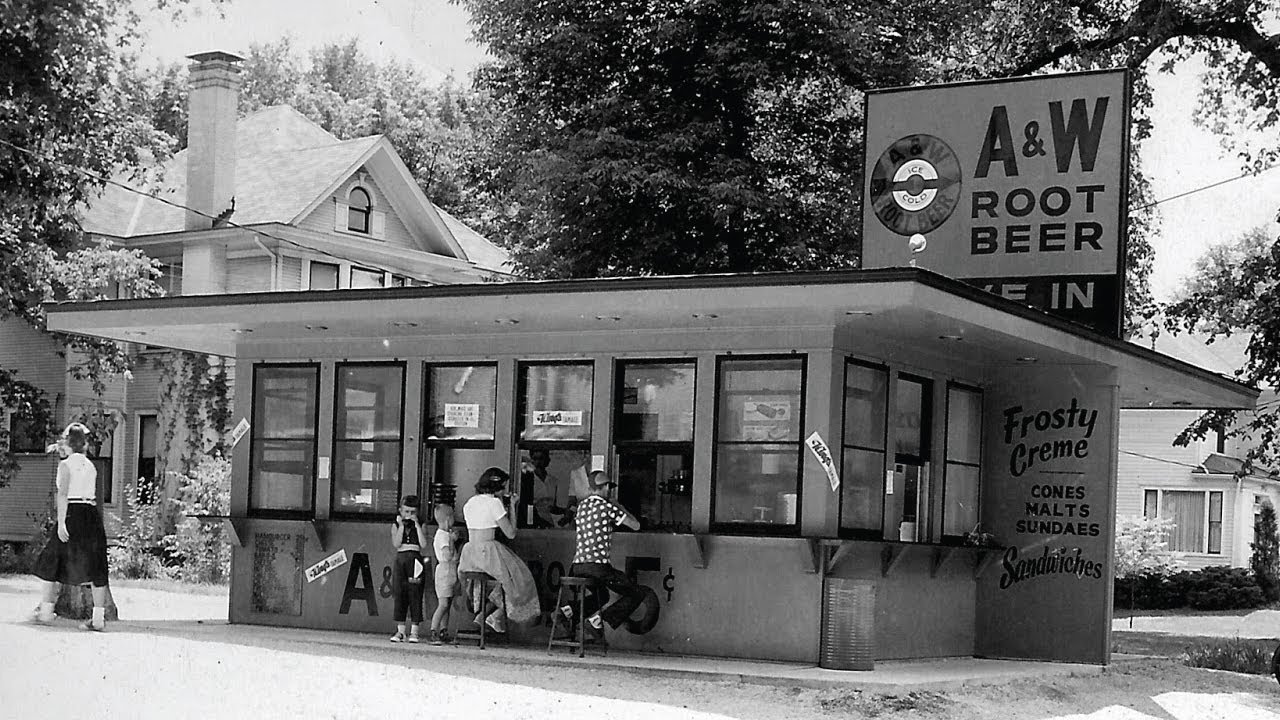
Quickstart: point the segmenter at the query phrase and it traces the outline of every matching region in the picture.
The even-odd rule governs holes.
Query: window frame
[[[517,450],[543,447],[547,449],[584,450],[589,454],[592,440],[592,427],[596,416],[595,399],[597,380],[594,361],[590,358],[563,360],[517,360],[515,365],[516,385],[514,435],[514,446]],[[524,368],[539,366],[583,366],[591,369],[591,389],[588,403],[590,418],[583,423],[587,430],[587,439],[550,440],[546,439],[526,440],[521,438],[528,408],[526,406],[527,383]]]
[[[301,510],[289,509],[255,508],[253,502],[254,459],[256,455],[256,446],[259,441],[279,440],[277,438],[257,437],[252,430],[248,433],[250,442],[247,483],[248,499],[247,514],[256,518],[279,519],[314,519],[316,512],[316,500],[319,471],[319,426],[322,386],[322,373],[321,364],[317,362],[259,362],[253,364],[251,387],[251,400],[250,417],[251,427],[259,427],[257,415],[260,371],[267,369],[288,368],[305,368],[315,370],[315,389],[312,424],[312,467],[310,508]]]
[[[364,360],[334,362],[333,399],[333,410],[331,417],[329,499],[330,517],[336,520],[350,521],[385,522],[392,520],[398,512],[400,500],[404,495],[405,478],[404,474],[405,434],[407,409],[406,405],[408,378],[407,362],[400,360]],[[382,443],[391,441],[339,437],[339,403],[341,399],[338,379],[344,367],[397,367],[401,370],[400,387],[400,413],[398,433],[396,509],[388,512],[358,512],[339,508],[336,499],[339,458],[338,449],[341,443],[377,442]]]
[[[722,535],[788,537],[800,536],[804,504],[803,484],[804,466],[804,439],[806,406],[808,385],[808,353],[790,353],[758,354],[729,354],[717,355],[715,359],[715,377],[713,403],[709,516],[711,533]],[[796,441],[721,441],[720,410],[723,387],[723,368],[725,363],[757,360],[800,360],[800,377],[798,418],[799,427]],[[728,523],[716,521],[716,505],[718,490],[718,475],[719,449],[722,444],[741,445],[796,445],[796,522],[788,524],[776,523]]]
[[[157,500],[159,485],[155,476],[155,466],[158,462],[159,438],[160,432],[158,411],[142,411],[135,414],[134,458],[133,479],[135,496],[140,504],[147,505],[153,505]],[[151,476],[147,477],[148,489],[145,495],[138,486],[137,481],[141,476],[143,456],[143,437],[145,421],[149,419],[155,420],[156,447],[154,451],[158,454],[149,457],[152,461],[152,469]]]
[[[985,429],[983,422],[983,413],[985,409],[986,395],[981,387],[949,379],[945,384],[945,405],[943,411],[943,445],[942,460],[943,468],[938,515],[938,536],[944,544],[964,544],[965,535],[946,535],[947,490],[951,465],[957,465],[976,469],[978,474],[976,503],[978,528],[982,526],[983,468]],[[951,393],[953,388],[978,395],[978,458],[976,462],[970,462],[950,459],[950,431]]]
[[[43,444],[31,445],[21,448],[15,447],[14,440],[18,435],[14,430],[14,423],[20,421],[18,414],[11,410],[0,411],[3,412],[3,418],[8,434],[9,451],[15,455],[43,455],[47,446],[47,442]]]
[[[846,356],[841,387],[841,447],[840,470],[844,473],[846,454],[847,450],[852,449],[867,452],[879,452],[882,460],[880,472],[878,476],[878,487],[880,495],[880,527],[875,529],[865,528],[845,528],[844,523],[844,499],[843,484],[848,478],[842,478],[842,486],[838,501],[839,507],[837,514],[837,534],[840,538],[882,541],[884,534],[884,522],[885,504],[883,498],[884,472],[888,462],[888,449],[890,441],[890,424],[889,419],[891,387],[894,375],[888,365],[872,362]],[[848,416],[845,392],[848,386],[848,375],[850,365],[883,372],[885,380],[885,389],[884,400],[885,412],[883,420],[882,447],[878,449],[846,444]]]
[[[1144,486],[1142,490],[1143,494],[1143,517],[1151,518],[1146,513],[1146,503],[1147,493],[1156,492],[1155,519],[1166,519],[1162,514],[1164,494],[1168,492],[1177,493],[1191,493],[1204,495],[1204,508],[1201,527],[1203,535],[1202,549],[1193,551],[1175,550],[1170,551],[1184,554],[1220,557],[1224,555],[1223,547],[1224,543],[1223,530],[1225,526],[1225,490],[1154,487]],[[1216,551],[1211,549],[1211,530],[1215,522],[1219,526],[1218,547]],[[1212,520],[1212,503],[1214,494],[1219,495],[1219,517],[1217,521]]]
[[[347,193],[346,202],[348,214],[346,228],[348,232],[372,236],[373,194],[362,185],[356,184]],[[352,215],[361,217],[363,221],[363,228],[352,227]],[[365,203],[359,206],[352,201],[357,192],[361,193],[364,197]]]
[[[698,424],[697,405],[697,386],[698,364],[696,357],[658,358],[615,358],[613,364],[614,381],[611,399],[613,407],[610,414],[610,430],[609,445],[617,461],[615,465],[620,469],[622,454],[629,451],[642,453],[648,452],[660,455],[679,455],[690,471],[690,483],[693,483],[692,473],[696,433]],[[623,414],[623,390],[625,386],[625,372],[628,366],[639,366],[643,365],[674,365],[687,366],[692,369],[692,395],[691,410],[693,414],[689,440],[618,440],[617,436]],[[668,534],[680,532],[657,526],[652,529],[642,528],[646,532]],[[691,531],[693,518],[691,509],[689,525]]]

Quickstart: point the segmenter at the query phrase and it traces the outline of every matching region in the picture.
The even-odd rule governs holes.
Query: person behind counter
[[[497,540],[496,531],[500,530],[507,538],[515,538],[516,530],[512,516],[502,498],[506,496],[509,475],[499,468],[491,467],[483,472],[475,486],[476,494],[464,504],[463,515],[468,531],[468,541],[462,548],[458,562],[458,572],[463,581],[463,589],[477,613],[474,623],[486,622],[495,632],[505,632],[507,620],[520,624],[527,623],[539,618],[541,610],[534,579],[525,563],[510,549]],[[488,598],[479,597],[479,584],[466,581],[466,573],[487,573],[499,583]]]
[[[631,580],[611,564],[611,543],[617,524],[639,531],[640,524],[637,518],[625,509],[607,499],[606,494],[617,485],[605,471],[597,470],[590,473],[588,479],[589,495],[579,503],[576,515],[576,550],[570,570],[571,576],[593,578],[621,597],[601,610],[603,602],[593,597],[587,611],[587,623],[596,630],[601,630],[604,622],[617,629],[645,599],[645,589]],[[572,623],[573,609],[571,605],[560,607],[560,612]]]
[[[396,550],[396,556],[393,563],[392,586],[394,601],[394,621],[399,625],[390,642],[419,643],[419,627],[423,619],[423,587],[422,576],[424,568],[422,561],[423,541],[427,536],[418,514],[419,501],[417,495],[407,495],[403,499],[390,532],[391,543]],[[413,619],[411,626],[406,622],[409,618]]]
[[[550,452],[544,448],[533,448],[528,451],[528,457],[521,460],[521,485],[526,496],[532,499],[533,515],[531,523],[534,528],[547,528],[562,527],[572,520],[571,508],[576,499],[571,496],[571,492],[566,492],[564,500],[565,504],[561,506],[561,480],[549,472],[551,461]]]

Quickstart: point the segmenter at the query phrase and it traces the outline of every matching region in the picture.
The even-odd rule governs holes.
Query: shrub
[[[1192,608],[1206,610],[1253,608],[1264,604],[1265,598],[1252,573],[1244,568],[1223,567],[1206,567],[1191,576],[1186,594],[1187,604]]]
[[[134,579],[151,578],[165,578],[169,576],[163,563],[164,545],[159,531],[162,515],[159,504],[145,503],[140,501],[140,489],[136,481],[128,481],[123,494],[129,515],[121,525],[118,544],[108,550],[108,568],[113,577]]]
[[[1274,648],[1274,641],[1248,640],[1238,639],[1225,639],[1199,643],[1188,648],[1185,662],[1188,666],[1252,674],[1267,675],[1271,674],[1271,661]]]
[[[24,550],[23,543],[0,542],[0,574],[23,574],[29,572],[30,567],[23,564],[23,557]]]
[[[1115,579],[1114,603],[1116,607],[1128,607],[1144,609],[1169,609],[1183,607],[1187,604],[1187,589],[1193,573],[1183,571],[1166,575],[1154,572],[1128,577]]]
[[[165,537],[165,547],[174,559],[174,574],[182,582],[205,583],[226,583],[230,574],[231,548],[224,537],[224,527],[221,520],[210,521],[192,517],[197,515],[226,516],[230,507],[230,462],[218,456],[203,458],[189,475],[182,477],[177,503],[181,507],[174,534]]]
[[[1269,502],[1262,506],[1254,527],[1255,541],[1251,543],[1252,551],[1250,565],[1256,581],[1267,601],[1274,602],[1280,599],[1280,536],[1277,532],[1277,522],[1275,510]]]

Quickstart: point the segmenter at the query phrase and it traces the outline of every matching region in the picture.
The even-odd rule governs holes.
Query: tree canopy
[[[89,243],[78,224],[78,211],[95,197],[103,179],[124,168],[137,167],[159,139],[150,123],[128,110],[120,79],[130,72],[132,58],[126,53],[135,19],[126,0],[9,0],[2,5],[5,21],[0,27],[0,129],[0,321],[22,323],[43,331],[42,302],[60,298],[87,299],[102,297],[115,287],[139,297],[157,292],[151,264],[142,254]],[[53,417],[43,391],[24,378],[20,368],[0,368],[0,397],[6,409],[40,434],[47,434]],[[72,371],[100,388],[107,375],[127,368],[127,360],[114,344],[60,335],[58,339],[72,354]],[[6,482],[14,469],[7,424],[0,427],[0,486]]]

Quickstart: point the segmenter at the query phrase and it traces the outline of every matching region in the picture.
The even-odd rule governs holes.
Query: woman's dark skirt
[[[33,573],[42,580],[71,585],[91,584],[97,587],[106,586],[108,577],[106,536],[101,516],[96,506],[82,503],[69,503],[67,513],[67,528],[71,539],[64,543],[58,536],[56,527],[51,530],[51,537],[36,560]]]

